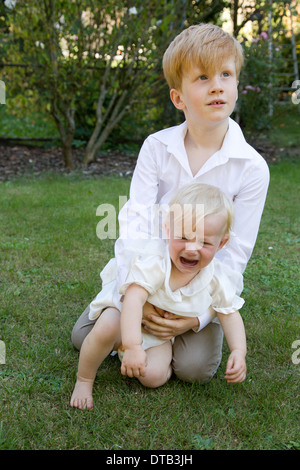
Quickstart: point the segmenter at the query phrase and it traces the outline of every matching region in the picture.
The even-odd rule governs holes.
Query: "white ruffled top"
[[[188,284],[173,291],[170,287],[171,263],[167,241],[161,239],[143,240],[139,239],[129,242],[123,254],[128,266],[128,276],[118,293],[117,286],[117,267],[115,258],[111,259],[100,274],[102,281],[102,289],[90,305],[89,319],[96,319],[105,307],[113,306],[121,310],[121,296],[125,294],[126,290],[130,284],[135,283],[145,288],[149,293],[148,302],[166,311],[183,316],[195,316],[199,317],[210,307],[221,314],[229,314],[241,308],[245,302],[240,296],[243,289],[243,278],[242,274],[230,268],[214,258],[211,263],[200,271]]]

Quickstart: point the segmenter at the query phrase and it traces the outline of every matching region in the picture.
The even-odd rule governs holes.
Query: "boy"
[[[170,97],[175,107],[185,114],[184,124],[157,132],[146,139],[141,149],[131,183],[130,198],[119,214],[120,236],[115,245],[115,253],[118,265],[119,285],[123,283],[128,272],[122,256],[127,236],[127,221],[138,217],[141,232],[150,237],[148,219],[141,214],[136,214],[136,205],[141,204],[149,208],[155,204],[168,203],[176,189],[195,180],[219,187],[233,201],[235,214],[234,236],[216,256],[222,263],[242,273],[245,269],[254,247],[269,183],[269,171],[265,160],[246,142],[239,126],[230,117],[238,96],[238,79],[243,60],[242,46],[230,35],[217,26],[210,24],[202,24],[188,27],[174,39],[164,54],[163,67],[165,76],[170,88]],[[202,320],[192,317],[181,318],[168,312],[155,311],[147,302],[144,307],[143,324],[145,330],[163,339],[175,338],[173,346],[173,371],[181,380],[205,382],[213,377],[221,361],[223,336],[220,324],[211,321],[213,314],[210,309]],[[72,337],[73,343],[79,350],[83,339],[94,325],[88,318],[89,306],[74,326]]]

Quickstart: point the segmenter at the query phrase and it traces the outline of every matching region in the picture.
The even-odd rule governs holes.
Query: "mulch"
[[[81,162],[83,154],[83,150],[73,148],[74,170],[66,169],[61,148],[53,148],[47,149],[39,147],[33,147],[22,145],[9,146],[5,145],[0,145],[0,182],[9,180],[18,176],[30,174],[36,176],[49,171],[56,172],[62,174],[67,174],[73,171],[79,171],[84,175],[108,175],[131,176],[135,167],[137,156],[127,154],[120,152],[110,152],[97,156],[96,160],[87,165],[82,166]]]
[[[69,173],[73,170],[66,169],[64,163],[62,151],[60,148],[46,148],[21,145],[2,145],[0,142],[0,182],[6,181],[19,176],[29,174],[37,176],[44,172],[50,171],[65,174]],[[74,170],[78,171],[87,176],[94,175],[108,175],[131,176],[136,163],[137,155],[130,155],[120,152],[109,152],[98,155],[95,161],[83,167],[81,161],[83,153],[83,149],[73,149],[73,154],[75,166]],[[257,141],[251,143],[264,158],[269,162],[274,162],[280,158],[285,153],[285,149],[276,149],[266,141]]]

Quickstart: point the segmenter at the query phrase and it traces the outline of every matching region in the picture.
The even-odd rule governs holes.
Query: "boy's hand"
[[[146,302],[143,309],[143,314],[142,325],[144,329],[148,333],[153,334],[161,339],[165,340],[169,340],[190,330],[195,327],[199,326],[198,318],[194,317],[187,317],[179,316],[175,314],[167,312],[152,305]]]
[[[227,383],[239,383],[244,381],[246,377],[246,366],[245,355],[242,351],[238,350],[233,350],[230,355],[228,360],[226,369],[225,374],[225,378],[227,381]]]
[[[147,358],[146,353],[140,345],[137,345],[132,347],[125,350],[122,361],[121,369],[121,373],[130,377],[137,377],[144,376],[146,372]]]

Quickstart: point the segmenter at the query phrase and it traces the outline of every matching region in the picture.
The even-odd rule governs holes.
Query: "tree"
[[[136,0],[132,2],[122,0],[116,6],[115,2],[111,2],[108,8],[97,10],[92,9],[90,20],[94,23],[96,14],[103,17],[100,22],[103,41],[98,51],[98,60],[105,64],[104,72],[99,76],[98,85],[99,92],[95,109],[96,119],[95,126],[87,145],[83,162],[88,163],[94,159],[97,152],[109,135],[138,97],[142,87],[154,84],[157,78],[156,70],[157,64],[161,62],[162,52],[169,40],[171,33],[169,26],[177,17],[177,13],[180,2],[168,2],[160,0]]]
[[[26,80],[25,87],[37,90],[48,106],[46,107],[55,121],[61,138],[64,158],[66,166],[72,168],[74,164],[72,157],[72,145],[75,129],[74,114],[82,86],[84,73],[87,62],[84,52],[84,41],[78,41],[80,34],[82,12],[88,2],[60,0],[33,0],[29,3],[25,0],[19,0],[9,14],[10,27],[12,31],[12,39],[10,47],[10,60],[18,62],[21,58],[23,65],[27,66]]]
[[[160,52],[161,44],[167,44],[169,35],[168,24],[177,17],[173,3],[162,0],[120,0],[116,3],[112,0],[33,0],[29,3],[25,0],[18,0],[8,16],[12,35],[9,52],[10,60],[23,63],[26,67],[26,87],[36,89],[48,105],[47,108],[55,121],[61,138],[66,167],[73,167],[72,146],[76,125],[75,114],[78,105],[85,97],[85,92],[93,87],[98,90],[95,127],[88,142],[84,159],[85,164],[95,158],[96,153],[136,97],[138,91],[148,79],[152,79],[151,71],[155,70],[155,64],[161,59]]]
[[[111,133],[130,109],[137,106],[140,97],[146,97],[144,106],[147,107],[147,93],[160,100],[158,92],[164,82],[162,75],[161,64],[163,53],[172,38],[185,27],[194,23],[216,21],[226,2],[222,0],[196,0],[192,2],[184,0],[104,0],[21,0],[9,0],[13,7],[8,15],[11,40],[8,52],[11,61],[23,63],[22,75],[25,79],[21,85],[28,90],[37,90],[46,110],[48,110],[55,122],[61,138],[66,167],[73,167],[72,146],[79,114],[88,106],[90,118],[92,109],[94,116],[89,124],[90,131],[83,161],[85,164],[93,161],[98,151]]]

